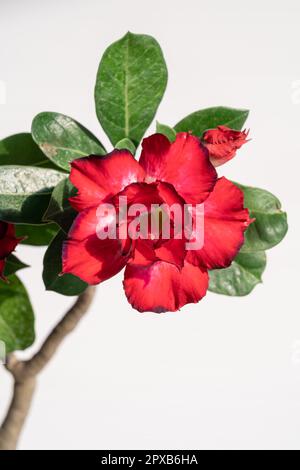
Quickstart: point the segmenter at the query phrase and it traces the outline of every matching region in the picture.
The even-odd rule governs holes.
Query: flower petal
[[[88,207],[95,206],[102,202],[107,200],[122,190],[131,183],[144,180],[145,175],[144,171],[128,150],[115,150],[105,156],[98,156],[94,155],[78,159],[72,161],[70,179],[73,184],[78,190],[78,194],[74,197],[70,198],[70,202],[75,209],[79,211],[83,210]]]
[[[186,254],[185,246],[186,240],[182,238],[183,239],[178,239],[162,240],[155,249],[155,254],[158,259],[170,263],[175,264],[178,268],[182,268],[184,265],[184,261]]]
[[[126,188],[110,200],[118,209],[120,206],[120,198],[126,198],[127,207],[129,207],[133,204],[145,205],[145,211],[150,211],[152,204],[162,204],[163,201],[158,191],[158,185],[155,183],[151,184],[143,183],[134,183],[126,186]]]
[[[187,257],[188,261],[196,265],[200,264],[204,266],[208,269],[220,268],[224,268],[229,266],[237,254],[244,242],[244,233],[251,222],[248,209],[244,209],[244,197],[242,191],[224,177],[218,180],[213,191],[204,203],[204,245],[202,249],[188,251]]]
[[[188,133],[178,133],[174,143],[170,143],[168,139],[161,134],[155,134],[143,140],[142,146],[143,148],[139,163],[144,169],[147,174],[148,179],[161,181],[172,184],[180,196],[184,198],[187,203],[200,203],[204,201],[213,188],[217,178],[216,172],[208,157],[208,153],[198,138]]]
[[[125,266],[130,254],[130,250],[126,245],[127,240],[109,239],[111,238],[99,239],[97,232],[99,229],[99,218],[97,215],[97,208],[91,208],[83,211],[77,216],[72,226],[68,236],[68,240],[64,243],[63,250],[63,273],[71,273],[78,277],[89,284],[97,284],[115,275]],[[102,227],[104,223],[101,218],[100,224]],[[111,224],[115,223],[111,220]]]
[[[208,275],[206,269],[197,267],[185,262],[184,267],[180,270],[173,264],[162,261],[158,261],[148,266],[141,266],[128,264],[125,270],[124,283],[124,287],[127,298],[131,305],[140,312],[151,311],[158,313],[169,311],[175,311],[179,309],[187,303],[195,303],[202,299],[205,295],[208,287]]]
[[[15,232],[15,227],[13,224],[1,221],[0,222],[0,259],[4,259],[5,258],[13,252],[18,244],[23,240],[23,237],[19,238],[16,237]]]
[[[136,265],[144,266],[148,266],[157,260],[153,246],[153,242],[150,240],[138,239],[133,241],[132,255],[128,263],[132,263]]]

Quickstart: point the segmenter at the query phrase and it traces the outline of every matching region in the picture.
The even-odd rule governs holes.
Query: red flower
[[[236,150],[240,148],[243,144],[247,142],[247,139],[249,131],[244,130],[242,132],[231,129],[225,126],[218,126],[217,128],[209,130],[204,133],[203,138],[204,144],[208,151],[210,160],[215,167],[219,166],[225,163],[233,158],[236,154]]]
[[[15,229],[14,225],[0,220],[0,278],[5,280],[4,271],[6,259],[14,250],[17,245],[23,238],[16,238],[15,233]]]
[[[188,133],[179,133],[172,144],[160,133],[144,139],[142,154],[138,163],[128,150],[116,150],[105,156],[92,156],[72,161],[71,181],[78,190],[78,194],[70,200],[73,207],[80,212],[74,221],[63,249],[63,273],[72,273],[90,284],[97,284],[113,276],[125,266],[124,288],[127,297],[132,306],[140,311],[152,311],[156,312],[175,311],[186,304],[198,302],[206,293],[208,286],[208,269],[228,267],[244,242],[244,233],[250,222],[248,210],[243,207],[243,193],[225,178],[217,179],[217,173],[209,160],[207,151],[198,139]],[[142,204],[141,217],[149,218],[154,203],[163,204],[168,208],[175,204],[182,209],[188,203],[193,223],[191,227],[192,234],[196,235],[197,210],[204,207],[204,245],[193,252],[186,247],[186,234],[180,240],[175,232],[175,219],[172,214],[170,237],[166,240],[162,235],[162,223],[158,228],[159,235],[155,239],[152,232],[147,232],[144,238],[133,239],[123,225],[136,220],[129,211],[137,204]],[[116,218],[121,214],[120,196],[127,197],[128,210],[124,219],[115,227]],[[116,238],[100,239],[99,233],[104,227],[115,232]],[[112,205],[103,216],[99,217],[99,208],[108,203]],[[159,215],[163,219],[163,209]]]

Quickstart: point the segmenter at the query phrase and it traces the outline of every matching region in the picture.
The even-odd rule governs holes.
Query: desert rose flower
[[[161,134],[156,134],[144,139],[139,163],[128,150],[116,150],[105,156],[90,156],[72,161],[70,180],[78,190],[77,195],[70,199],[71,204],[79,213],[75,219],[63,248],[63,273],[72,273],[90,284],[97,284],[113,276],[125,267],[124,280],[124,289],[128,300],[136,310],[158,312],[175,311],[188,303],[196,303],[205,296],[208,286],[208,269],[229,267],[244,241],[244,233],[250,222],[248,210],[244,208],[243,192],[225,178],[218,179],[216,171],[209,159],[207,151],[198,138],[187,133],[178,133],[174,144]],[[160,231],[156,239],[150,231],[142,238],[133,239],[128,230],[124,237],[123,225],[135,219],[129,211],[137,204],[142,204],[146,208],[142,216],[149,218],[152,212],[152,204],[181,207],[188,205],[192,221],[190,239],[196,236],[196,214],[199,206],[204,216],[203,243],[198,249],[188,250],[185,237],[177,238],[173,216],[169,239],[164,239]],[[120,198],[126,198],[128,208],[126,218],[114,228],[116,214],[120,215]],[[100,238],[99,234],[104,226],[116,234],[115,238]],[[104,204],[113,209],[104,217],[99,217],[99,210]]]
[[[14,225],[0,220],[0,278],[5,280],[4,271],[5,267],[6,259],[15,249],[17,245],[22,239],[15,236],[15,229]]]
[[[210,160],[215,167],[219,166],[225,163],[230,160],[235,156],[236,152],[243,144],[247,142],[247,139],[249,131],[244,130],[242,132],[231,129],[225,126],[218,126],[217,128],[206,131],[203,136],[203,142],[209,153]]]

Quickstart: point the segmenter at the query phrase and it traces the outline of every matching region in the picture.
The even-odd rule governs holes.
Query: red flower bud
[[[242,132],[231,129],[225,126],[218,126],[217,128],[206,131],[203,136],[203,142],[209,153],[209,157],[212,164],[216,167],[221,165],[232,159],[236,155],[236,150],[240,148],[243,144],[247,142],[247,139],[249,131],[244,130]]]

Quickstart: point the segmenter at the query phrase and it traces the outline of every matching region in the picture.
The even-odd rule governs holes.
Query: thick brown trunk
[[[0,430],[0,450],[12,450],[16,449],[17,443],[26,419],[28,415],[36,385],[36,378],[30,378],[21,382],[16,381],[14,385],[13,397],[6,417]]]

